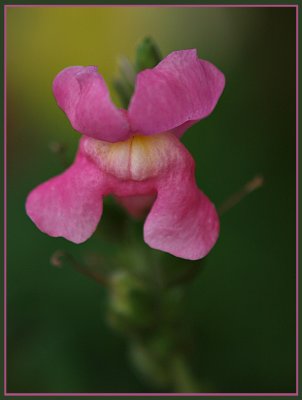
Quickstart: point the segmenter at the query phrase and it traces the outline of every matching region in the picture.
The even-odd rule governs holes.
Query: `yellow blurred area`
[[[63,140],[70,143],[79,136],[73,131],[67,118],[58,107],[52,93],[52,83],[56,75],[64,68],[75,65],[96,65],[108,85],[113,101],[120,106],[121,105],[111,83],[117,74],[117,61],[120,56],[127,56],[133,63],[137,45],[144,37],[151,36],[158,44],[163,56],[175,50],[181,49],[196,48],[200,57],[211,61],[222,70],[233,69],[242,56],[242,49],[246,48],[246,43],[253,30],[248,28],[262,16],[252,10],[247,14],[245,9],[168,7],[127,7],[123,6],[109,7],[83,7],[79,6],[67,7],[7,7],[7,87],[8,125],[12,146],[11,157],[27,157],[26,153],[22,156],[17,153],[22,146],[20,140],[27,138],[35,142],[40,139],[47,143],[51,140]]]
[[[164,55],[176,49],[198,47],[202,48],[201,58],[207,58],[216,54],[221,58],[234,47],[234,40],[239,40],[233,33],[230,15],[228,9],[184,8],[112,7],[67,7],[23,8],[7,8],[7,56],[8,84],[13,86],[16,91],[35,91],[42,103],[46,100],[45,95],[50,96],[50,85],[55,75],[63,68],[73,65],[97,65],[100,71],[109,84],[116,71],[116,61],[118,56],[124,55],[133,60],[136,46],[139,41],[147,35],[152,36],[158,43]],[[223,49],[220,43],[222,34],[224,39]],[[243,12],[239,10],[234,12]]]

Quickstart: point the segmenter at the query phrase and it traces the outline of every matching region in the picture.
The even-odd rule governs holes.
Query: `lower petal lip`
[[[161,164],[157,168],[157,173],[151,178],[143,180],[122,179],[107,172],[106,153],[103,159],[98,152],[94,153],[88,152],[85,143],[94,143],[92,139],[83,138],[74,164],[62,174],[39,186],[30,193],[26,205],[27,213],[40,230],[52,236],[61,236],[75,243],[80,243],[86,240],[93,234],[102,215],[102,196],[111,193],[120,198],[125,207],[133,214],[137,214],[147,206],[152,206],[144,225],[144,240],[150,247],[170,253],[175,256],[191,260],[199,259],[205,256],[215,244],[219,231],[219,222],[217,214],[213,205],[205,195],[196,186],[194,175],[194,162],[188,151],[172,134],[164,134],[161,138],[157,136],[158,143],[163,143],[170,152],[163,157],[164,151],[156,147],[150,152],[157,157],[161,157]],[[149,146],[155,139],[146,138]],[[141,196],[145,197],[143,202],[136,202]]]

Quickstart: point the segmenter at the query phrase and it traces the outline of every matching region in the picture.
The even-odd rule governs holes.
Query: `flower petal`
[[[93,234],[102,215],[102,187],[103,185],[101,172],[91,161],[79,152],[74,164],[70,167],[62,174],[40,185],[29,194],[26,204],[26,210],[28,215],[40,230],[51,236],[57,237],[61,236],[75,243],[80,243],[85,241]]]
[[[180,138],[184,133],[187,130],[193,125],[197,122],[199,121],[197,120],[190,120],[192,121],[188,121],[177,127],[171,130],[171,131],[176,137]]]
[[[147,212],[150,208],[154,201],[157,195],[153,194],[147,194],[145,195],[136,195],[132,196],[120,197],[116,196],[116,200],[127,210],[129,214],[135,218],[139,219],[145,216]]]
[[[172,255],[186,259],[195,260],[202,258],[207,255],[216,242],[219,234],[219,219],[214,206],[204,193],[200,191],[196,185],[194,175],[194,162],[188,151],[179,143],[179,149],[183,156],[174,159],[178,162],[171,167],[169,172],[158,179],[157,188],[158,194],[153,206],[145,222],[144,229],[144,237],[145,241],[150,247],[171,253]]]
[[[53,83],[53,89],[54,95],[59,106],[67,115],[74,129],[85,135],[94,137],[94,138],[111,142],[115,142],[127,139],[129,136],[129,126],[125,112],[115,107],[110,98],[109,91],[103,78],[97,71],[97,67],[88,67],[76,66],[67,68],[60,72],[56,77]]]
[[[137,77],[135,92],[131,100],[129,111],[129,118],[132,130],[145,135],[150,135],[171,130],[190,121],[194,123],[207,116],[212,112],[223,90],[225,82],[224,75],[212,64],[206,61],[198,59],[196,50],[174,51],[169,55],[154,68],[145,70],[139,73]],[[183,129],[187,129],[191,124],[183,125]],[[177,136],[184,132],[178,131]]]

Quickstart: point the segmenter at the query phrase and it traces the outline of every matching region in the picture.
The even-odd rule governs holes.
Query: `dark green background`
[[[79,136],[71,128],[63,113],[57,108],[51,93],[51,82],[58,71],[66,66],[96,64],[109,83],[116,73],[115,58],[122,53],[133,59],[136,43],[148,33],[157,40],[164,54],[180,49],[197,47],[200,57],[212,61],[225,73],[227,84],[225,91],[214,113],[187,132],[183,139],[196,161],[198,184],[217,205],[257,173],[263,174],[266,182],[264,187],[251,195],[222,218],[220,239],[208,258],[206,266],[189,290],[186,321],[195,338],[191,359],[194,370],[208,391],[223,392],[295,392],[295,9],[82,9],[8,9],[7,63],[8,69],[8,374],[8,391],[13,392],[110,392],[151,391],[150,387],[144,385],[129,366],[124,340],[110,331],[103,319],[106,308],[106,294],[104,290],[67,267],[56,269],[49,265],[49,258],[56,249],[65,249],[82,259],[89,250],[105,253],[118,250],[118,243],[96,237],[79,246],[41,234],[26,216],[24,206],[26,196],[33,187],[62,170],[59,161],[48,151],[49,142],[57,140],[68,143],[70,156],[74,153]],[[104,238],[111,224],[105,207],[102,229]]]

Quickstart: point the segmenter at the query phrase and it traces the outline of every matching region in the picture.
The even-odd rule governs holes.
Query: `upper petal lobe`
[[[129,135],[129,126],[126,115],[123,111],[115,107],[110,98],[109,92],[105,82],[102,77],[97,71],[97,67],[86,67],[77,66],[67,68],[60,72],[56,77],[53,83],[53,92],[59,106],[67,115],[74,129],[85,135],[110,142],[114,142],[127,139]]]
[[[145,70],[139,73],[137,77],[135,91],[130,103],[129,112],[129,118],[132,130],[147,135],[161,132],[170,131],[182,125],[185,129],[193,123],[209,115],[213,110],[223,90],[225,82],[224,75],[212,64],[206,61],[198,59],[196,50],[174,51],[158,64],[155,68]],[[177,137],[183,133],[184,129],[177,131]]]

